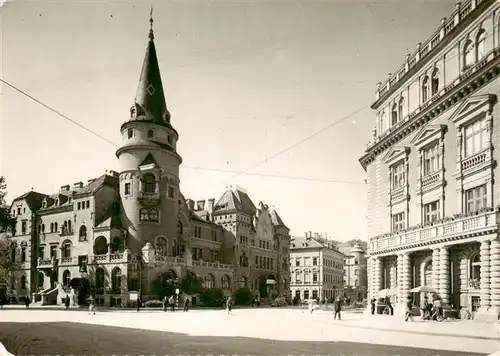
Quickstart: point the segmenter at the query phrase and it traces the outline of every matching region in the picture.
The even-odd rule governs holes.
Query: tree
[[[248,305],[252,302],[253,296],[251,290],[248,288],[244,287],[237,290],[236,289],[234,296],[236,305]]]
[[[7,194],[7,187],[5,179],[3,176],[0,176],[0,233],[10,233],[14,234],[15,232],[16,218],[11,216],[9,207],[6,203],[5,198]]]
[[[176,289],[178,285],[177,280],[177,276],[170,271],[166,271],[168,272],[163,273],[156,278],[152,283],[151,287],[153,294],[157,295],[161,299],[166,296],[170,296],[174,294]]]
[[[209,288],[201,291],[200,296],[200,300],[205,306],[212,307],[219,307],[223,305],[225,300],[224,295],[221,289],[219,288]]]
[[[180,282],[180,290],[187,294],[193,294],[200,293],[202,290],[202,282],[200,278],[193,273],[188,271],[187,275],[182,278]]]

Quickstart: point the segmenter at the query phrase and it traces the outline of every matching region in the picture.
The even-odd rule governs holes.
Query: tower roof
[[[151,121],[161,125],[169,125],[170,121],[170,114],[167,108],[156,51],[154,42],[153,23],[152,12],[151,14],[150,23],[149,40],[144,59],[133,109],[135,108],[134,119],[141,120]]]

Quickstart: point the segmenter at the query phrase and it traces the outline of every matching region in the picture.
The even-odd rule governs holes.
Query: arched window
[[[229,276],[225,275],[221,278],[221,287],[224,289],[230,289],[230,280]]]
[[[117,294],[121,293],[121,277],[122,277],[120,268],[117,267],[113,269],[112,274],[112,292],[113,294]]]
[[[103,268],[98,268],[95,273],[95,280],[96,290],[96,294],[104,294],[105,278],[105,272]]]
[[[103,236],[99,236],[95,239],[94,244],[94,254],[97,255],[102,255],[107,254],[108,250],[108,246],[107,239]]]
[[[475,61],[474,54],[474,46],[473,42],[470,40],[468,41],[467,41],[464,47],[463,53],[464,63],[464,69],[465,69],[474,64],[474,59]]]
[[[426,103],[429,98],[429,78],[427,75],[422,81],[422,88],[421,86],[422,94],[422,103]]]
[[[151,130],[148,130],[147,135],[148,138],[153,138],[154,135],[153,130],[149,129]]]
[[[85,225],[82,225],[79,230],[79,241],[87,241],[87,229]]]
[[[22,289],[26,289],[26,276],[22,275],[24,276],[21,276],[20,283],[20,288]]]
[[[482,59],[486,54],[486,32],[485,30],[481,30],[478,34],[477,39],[477,59],[478,61]]]
[[[391,122],[392,126],[396,125],[397,124],[399,119],[398,116],[398,105],[399,104],[395,103],[392,105],[391,116]]]
[[[475,255],[471,257],[470,262],[470,279],[480,281],[480,256],[479,254],[475,254]]]
[[[68,241],[67,241],[63,243],[62,250],[62,258],[67,258],[71,257],[71,243]]]
[[[431,95],[433,96],[437,94],[439,90],[439,74],[440,76],[439,69],[437,68],[435,68],[432,74],[431,87]]]
[[[144,208],[140,209],[140,221],[148,221],[149,219],[149,214],[148,209]]]
[[[149,210],[149,221],[152,222],[159,222],[159,217],[158,210],[153,208]]]
[[[50,232],[54,232],[54,224],[52,223],[50,223]]]
[[[65,270],[63,274],[63,281],[62,281],[64,286],[69,286],[70,284],[71,278],[71,274],[69,270]]]
[[[402,96],[399,100],[398,107],[398,112],[399,120],[402,120],[404,117],[404,99]]]
[[[158,256],[166,256],[167,254],[167,239],[164,237],[160,236],[156,238],[155,245],[155,254]]]
[[[154,175],[149,173],[147,174],[145,174],[142,179],[143,185],[143,192],[148,193],[155,193],[156,191],[156,179]]]
[[[203,283],[203,288],[207,289],[216,287],[215,286],[215,277],[211,274],[208,275],[208,276],[204,278]]]

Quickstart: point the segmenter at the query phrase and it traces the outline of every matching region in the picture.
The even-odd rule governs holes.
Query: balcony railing
[[[219,269],[232,269],[233,267],[233,265],[218,263],[220,262],[213,262],[197,261],[193,261],[192,263],[194,267],[210,268]]]
[[[154,261],[157,263],[172,264],[185,264],[185,262],[184,258],[180,257],[177,257],[163,256],[158,255],[154,257]]]
[[[465,158],[462,162],[462,170],[465,171],[472,168],[479,166],[486,162],[490,159],[489,149],[482,151],[470,157]]]
[[[58,258],[44,259],[39,258],[37,264],[39,268],[51,268],[57,265],[58,262]]]
[[[120,263],[127,262],[128,258],[126,253],[122,252],[123,253],[113,253],[109,254],[95,255],[90,258],[91,264],[97,264],[116,263]]]
[[[440,180],[442,180],[442,170],[440,170],[440,171],[428,174],[421,179],[421,187],[424,188],[428,186],[438,182]]]
[[[395,247],[408,245],[422,241],[431,241],[434,239],[440,239],[487,228],[492,228],[496,227],[496,211],[488,211],[469,216],[456,216],[445,219],[446,221],[427,226],[417,226],[403,231],[390,233],[382,236],[375,237],[370,240],[370,251],[374,252]]]
[[[137,194],[137,198],[142,202],[150,205],[159,203],[161,199],[160,193],[158,192],[138,192]]]

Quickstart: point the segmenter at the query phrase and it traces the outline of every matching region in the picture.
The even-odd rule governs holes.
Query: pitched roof
[[[74,191],[74,195],[77,196],[79,195],[93,193],[99,189],[104,186],[115,187],[113,188],[118,188],[119,184],[118,179],[119,178],[105,174],[104,174],[83,187]]]
[[[334,242],[326,239],[312,237],[308,238],[301,236],[296,237],[292,237],[290,244],[292,251],[293,249],[316,248],[326,248],[332,250],[338,251],[338,252],[343,254],[342,252],[336,249]]]
[[[162,125],[169,125],[170,119],[170,114],[167,108],[164,93],[159,66],[154,41],[154,36],[151,28],[148,43],[142,67],[135,100],[135,106],[137,110],[137,116],[144,116],[144,119]]]
[[[105,212],[102,217],[101,216],[97,222],[96,220],[95,227],[98,228],[112,228],[121,229],[123,226],[121,222],[120,215],[120,206],[118,202],[113,202],[108,208]]]
[[[41,193],[33,191],[30,191],[14,199],[12,203],[13,203],[20,200],[25,200],[27,204],[31,211],[37,211],[42,206],[42,202],[48,195]]]
[[[274,226],[280,226],[288,228],[286,226],[277,212],[273,207],[270,211],[271,219]]]
[[[248,195],[248,194],[238,189],[234,191],[230,189],[228,189],[214,206],[214,213],[220,213],[234,211],[245,213],[249,215],[254,215],[256,211],[256,207]]]

